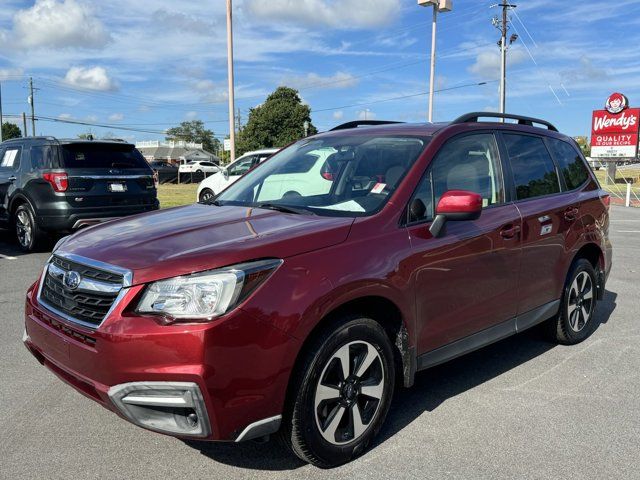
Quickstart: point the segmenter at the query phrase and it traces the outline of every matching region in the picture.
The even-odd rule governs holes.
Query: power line
[[[381,103],[426,95],[430,92],[424,92],[417,93],[381,99],[368,102],[357,103],[335,107],[319,109],[312,109],[312,113],[316,113],[321,112],[337,110],[362,106],[366,106]],[[434,93],[436,93],[474,86],[479,86],[497,82],[500,80],[487,80],[489,81],[484,81],[443,88],[434,90]]]

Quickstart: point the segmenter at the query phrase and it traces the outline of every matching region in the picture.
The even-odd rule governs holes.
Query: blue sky
[[[225,1],[125,0],[4,0],[0,15],[0,74],[4,114],[17,114],[28,110],[26,86],[30,75],[35,79],[37,114],[52,118],[113,125],[107,128],[91,127],[95,135],[111,134],[131,140],[162,139],[161,131],[184,120],[201,119],[220,137],[228,133],[226,94],[226,52]],[[311,106],[313,122],[323,131],[340,122],[365,117],[420,122],[426,118],[428,70],[430,42],[430,10],[416,6],[415,0],[234,0],[234,12],[237,105],[245,121],[249,110],[280,84],[298,88],[304,101]],[[615,90],[627,94],[632,106],[640,104],[640,4],[637,0],[595,1],[520,0],[512,18],[513,31],[520,37],[508,53],[507,111],[549,119],[568,135],[588,135],[591,110],[603,107],[606,97]],[[443,121],[469,111],[498,109],[499,33],[491,24],[495,0],[454,0],[454,12],[439,15],[437,89],[447,89],[435,95],[434,121]],[[90,127],[42,121],[37,124],[37,133],[72,137]],[[117,126],[146,132],[119,130]],[[464,86],[486,81],[486,85]]]

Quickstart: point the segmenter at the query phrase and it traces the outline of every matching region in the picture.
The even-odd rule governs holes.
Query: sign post
[[[592,116],[591,149],[591,157],[606,159],[607,165],[607,177],[604,183],[609,184],[615,183],[616,163],[625,159],[636,158],[638,153],[640,118],[640,108],[629,108],[627,97],[620,93],[613,93],[606,101],[604,110],[594,110]]]

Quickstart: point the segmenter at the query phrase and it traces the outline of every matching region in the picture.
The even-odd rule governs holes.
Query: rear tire
[[[592,334],[596,326],[593,317],[597,301],[596,287],[597,283],[595,270],[590,262],[583,258],[579,258],[572,265],[568,274],[558,315],[549,321],[549,331],[551,339],[559,344],[572,345],[582,342]]]
[[[28,203],[19,205],[14,214],[14,226],[18,243],[21,249],[26,252],[33,252],[38,251],[44,248],[50,239],[46,233],[38,225],[33,212]]]
[[[383,328],[376,322],[368,318],[350,316],[342,318],[334,324],[335,328],[328,329],[313,342],[304,356],[303,363],[292,379],[290,404],[284,419],[282,433],[285,441],[299,458],[320,468],[329,468],[343,464],[362,454],[367,448],[382,426],[392,399],[395,382],[395,366],[391,343]]]

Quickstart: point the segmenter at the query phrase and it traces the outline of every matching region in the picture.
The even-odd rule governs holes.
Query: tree
[[[179,126],[171,128],[166,131],[166,140],[171,141],[177,141],[181,140],[186,142],[201,143],[205,151],[215,154],[220,150],[220,141],[216,139],[213,131],[205,128],[203,120],[193,120],[191,121],[183,121]]]
[[[2,125],[2,137],[3,141],[14,138],[18,138],[23,137],[20,128],[16,125],[12,123],[8,122],[4,122]]]
[[[308,134],[311,135],[317,133],[317,128],[311,124],[310,107],[303,104],[297,90],[283,86],[277,88],[273,93],[269,95],[263,104],[250,110],[247,124],[239,133],[236,148],[238,156],[248,151],[263,148],[282,147],[305,136],[304,123],[309,121]]]
[[[584,156],[590,156],[591,150],[588,137],[584,136],[577,136],[579,137],[574,137]]]

